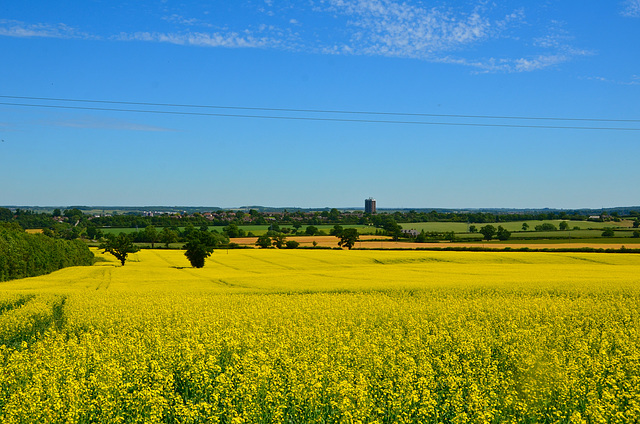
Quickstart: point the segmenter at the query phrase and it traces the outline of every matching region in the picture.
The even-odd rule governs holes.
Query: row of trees
[[[89,265],[93,264],[93,255],[86,245],[79,240],[71,241],[56,239],[40,234],[27,234],[21,226],[16,223],[0,223],[0,281],[43,275],[68,266]]]
[[[186,236],[185,255],[193,267],[200,268],[204,266],[206,258],[210,256],[216,248],[228,243],[228,238],[214,231],[212,232],[204,228],[189,232]],[[111,254],[119,260],[124,267],[129,254],[139,251],[139,247],[135,245],[135,234],[127,234],[122,232],[117,235],[107,234],[100,245],[100,249],[105,253]],[[257,238],[256,245],[262,248],[275,247],[280,249],[285,248],[293,249],[299,247],[299,243],[294,240],[286,240],[286,236],[282,232],[271,235],[265,234]],[[356,229],[352,228],[346,229],[336,226],[334,231],[339,240],[337,245],[351,249],[359,239],[359,235]]]
[[[283,248],[294,249],[299,247],[299,243],[294,240],[286,240],[286,235],[282,233],[271,234],[266,233],[257,238],[255,245],[261,248],[268,248],[272,246],[281,249]],[[350,250],[360,238],[357,229],[353,228],[344,229],[337,224],[332,231],[332,235],[336,236],[339,239],[338,246],[345,247]]]
[[[200,268],[204,266],[205,259],[213,253],[214,249],[222,246],[228,244],[229,240],[226,236],[215,231],[209,231],[205,226],[199,229],[189,228],[180,235],[185,238],[185,255],[191,263],[193,267]],[[123,267],[129,254],[134,253],[140,250],[138,246],[134,244],[139,233],[145,234],[153,240],[161,240],[167,244],[177,241],[178,237],[178,233],[172,235],[171,239],[163,239],[162,236],[173,230],[165,228],[159,233],[154,227],[149,226],[142,232],[128,234],[121,232],[119,235],[107,234],[100,245],[100,249],[105,253],[110,253],[120,261]],[[153,241],[151,241],[153,247]]]

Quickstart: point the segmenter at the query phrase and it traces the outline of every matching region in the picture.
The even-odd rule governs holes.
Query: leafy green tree
[[[10,209],[6,208],[0,208],[0,222],[9,222],[13,220],[14,216]]]
[[[263,248],[267,248],[271,246],[271,238],[268,234],[264,234],[260,236],[259,236],[255,244],[255,245],[260,247]]]
[[[383,229],[385,230],[387,235],[393,237],[397,242],[398,238],[402,235],[402,227],[392,218],[388,218],[383,224]]]
[[[151,247],[153,250],[155,242],[157,242],[159,238],[159,234],[157,230],[154,225],[150,225],[144,228],[144,236],[147,241],[151,243]]]
[[[633,223],[633,228],[639,228],[640,226],[640,219],[636,218]]]
[[[223,232],[230,238],[244,237],[245,235],[245,231],[239,228],[237,224],[233,223],[230,224],[224,228]]]
[[[564,231],[565,231],[569,229],[569,224],[565,221],[563,221],[559,223],[559,230]]]
[[[601,237],[614,237],[615,233],[613,229],[609,227],[604,230],[601,235],[603,236]]]
[[[483,236],[485,240],[491,240],[496,233],[496,229],[493,225],[488,225],[481,227],[479,231]]]
[[[527,231],[529,228],[529,224],[525,222],[522,225],[522,231]]]
[[[342,226],[338,224],[334,225],[333,229],[330,230],[330,235],[337,236],[335,237],[340,237],[340,236],[344,230]]]
[[[477,227],[474,225],[470,225],[469,228],[469,232],[472,233],[477,233],[478,231]]]
[[[357,229],[353,228],[348,228],[343,231],[339,237],[341,241],[337,242],[340,247],[346,247],[350,250],[355,244],[359,239],[359,235]]]
[[[640,238],[640,231],[636,230],[632,232],[632,238]]]
[[[299,242],[298,242],[294,240],[289,240],[287,241],[286,242],[286,247],[289,249],[295,249],[299,247]]]
[[[103,234],[101,230],[94,226],[88,226],[86,230],[87,237],[92,240],[98,240],[102,238]]]
[[[507,230],[501,226],[498,226],[496,233],[497,238],[502,241],[508,240],[511,236],[511,232]]]
[[[166,227],[160,232],[159,237],[159,241],[165,244],[165,247],[168,248],[170,243],[174,243],[178,241],[178,232],[167,227]]]
[[[535,226],[535,231],[557,231],[558,229],[554,224],[550,223],[543,223],[543,224]]]
[[[105,251],[103,253],[109,253],[116,257],[121,263],[124,266],[128,254],[138,252],[140,249],[133,244],[132,237],[124,233],[121,233],[117,236],[107,235],[106,240],[100,244],[99,248]]]
[[[64,215],[69,221],[73,223],[81,221],[84,216],[83,212],[76,208],[72,208],[74,209],[66,210],[64,211]]]
[[[315,235],[319,232],[318,228],[312,225],[308,225],[305,230],[305,234],[311,236]]]
[[[281,249],[284,247],[286,240],[286,236],[282,233],[277,233],[271,237],[272,239],[272,243],[276,248]]]
[[[214,247],[212,238],[205,232],[199,231],[201,232],[195,232],[184,246],[186,250],[185,255],[188,259],[193,267],[198,268],[204,267],[205,259],[213,253]]]
[[[427,236],[424,230],[420,230],[422,231],[416,237],[415,242],[420,243],[425,243],[427,240]]]

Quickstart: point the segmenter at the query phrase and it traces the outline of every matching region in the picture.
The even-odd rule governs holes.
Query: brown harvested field
[[[534,243],[521,242],[513,243],[496,241],[486,242],[441,242],[425,243],[395,242],[389,237],[370,235],[362,235],[354,248],[381,249],[423,249],[446,248],[450,247],[457,248],[481,248],[502,249],[506,248],[517,249],[525,248],[536,249],[557,249],[568,248],[577,249],[584,248],[607,249],[619,249],[623,246],[630,248],[635,248],[637,244],[632,240],[624,242],[608,243],[594,243],[574,242],[566,241],[562,242]],[[309,247],[313,246],[313,241],[318,242],[316,246],[338,248],[338,239],[334,236],[291,236],[286,239],[300,242],[300,247]],[[246,246],[254,246],[258,237],[231,238],[231,242]]]

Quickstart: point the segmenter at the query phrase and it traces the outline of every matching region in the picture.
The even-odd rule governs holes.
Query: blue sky
[[[343,207],[362,206],[366,197],[376,197],[379,207],[448,208],[503,207],[530,208],[592,208],[639,205],[640,109],[640,0],[600,1],[425,1],[353,0],[143,1],[93,0],[53,2],[24,0],[0,5],[0,139],[0,205],[159,205]],[[150,103],[146,105],[40,100],[34,98]],[[399,113],[415,115],[389,115],[313,112],[307,110]],[[158,104],[214,106],[218,108],[163,106]],[[219,115],[269,116],[251,118]],[[583,129],[539,127],[589,127]]]

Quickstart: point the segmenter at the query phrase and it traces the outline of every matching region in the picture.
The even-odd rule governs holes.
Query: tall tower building
[[[365,199],[365,213],[369,213],[371,214],[376,213],[376,200],[370,197],[371,198]]]

